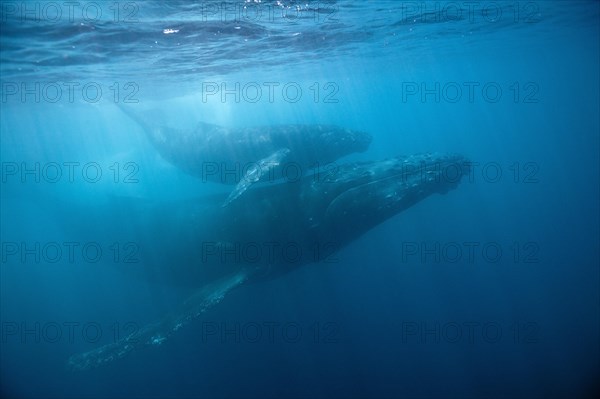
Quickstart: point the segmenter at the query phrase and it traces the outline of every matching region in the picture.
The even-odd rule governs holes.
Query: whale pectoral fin
[[[274,168],[280,165],[281,161],[289,154],[290,150],[287,148],[283,148],[278,150],[266,157],[260,160],[250,167],[223,204],[222,206],[225,207],[242,195],[250,186],[257,182]]]
[[[213,283],[206,285],[197,291],[184,302],[176,310],[160,320],[142,327],[137,331],[122,339],[87,352],[71,356],[68,361],[68,367],[73,371],[82,371],[98,367],[124,357],[133,351],[141,348],[159,345],[174,334],[178,330],[189,323],[220,302],[227,293],[247,280],[251,273],[247,271],[239,271]]]

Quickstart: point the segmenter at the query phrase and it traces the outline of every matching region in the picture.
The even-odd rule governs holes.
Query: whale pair
[[[224,202],[224,206],[239,198],[252,184],[269,178],[287,176],[289,167],[293,167],[292,173],[301,175],[311,168],[329,164],[349,154],[366,151],[373,138],[366,132],[347,129],[332,125],[301,125],[295,124],[263,126],[233,129],[202,122],[198,123],[193,129],[180,129],[155,123],[138,110],[129,105],[118,104],[119,108],[132,119],[140,125],[153,145],[164,159],[187,173],[208,181],[237,185]]]
[[[151,124],[130,108],[121,108],[140,124],[163,157],[187,172],[205,178],[203,161],[222,162],[231,170],[236,161],[254,163],[242,176],[229,175],[230,180],[213,180],[237,186],[231,194],[184,200],[158,202],[131,198],[113,198],[106,207],[86,207],[80,213],[69,207],[76,226],[84,226],[88,235],[91,228],[110,221],[110,231],[105,241],[135,242],[137,262],[127,271],[152,281],[178,286],[189,291],[188,299],[161,319],[142,327],[123,339],[71,357],[67,365],[74,370],[86,370],[110,363],[141,348],[160,345],[177,331],[219,303],[227,293],[243,284],[279,276],[306,264],[322,262],[374,227],[435,193],[445,193],[455,188],[470,169],[469,163],[460,155],[425,154],[374,161],[341,164],[322,173],[310,174],[271,185],[261,185],[245,192],[254,182],[264,179],[266,171],[281,169],[284,162],[295,162],[304,167],[311,167],[312,163],[327,163],[354,152],[366,150],[372,140],[368,134],[332,126],[286,125],[245,129],[228,129],[200,122],[195,129],[185,131]]]
[[[191,290],[188,299],[162,319],[141,328],[123,339],[71,357],[68,364],[72,370],[86,370],[109,363],[142,348],[156,346],[168,339],[177,331],[219,303],[227,293],[243,284],[279,276],[306,264],[324,261],[351,242],[379,224],[435,193],[445,193],[456,187],[470,169],[468,162],[461,156],[428,154],[393,158],[385,160],[343,164],[318,178],[306,176],[295,181],[256,187],[225,207],[221,206],[225,195],[170,202],[152,202],[129,198],[114,199],[110,206],[101,208],[86,206],[80,214],[69,208],[78,225],[85,226],[86,231],[110,219],[111,231],[123,235],[115,238],[113,232],[105,239],[138,243],[137,262],[129,268],[129,272],[163,283],[173,284]]]

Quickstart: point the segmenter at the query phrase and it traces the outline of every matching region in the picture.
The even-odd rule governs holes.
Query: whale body
[[[280,276],[305,264],[322,262],[371,229],[435,193],[445,193],[455,188],[471,168],[463,156],[426,154],[375,161],[344,164],[322,176],[307,176],[297,181],[259,187],[250,191],[226,208],[221,207],[223,196],[169,202],[151,203],[137,199],[126,199],[116,208],[111,208],[112,214],[121,212],[128,217],[118,218],[123,224],[121,231],[131,240],[139,243],[139,262],[135,267],[139,274],[160,282],[189,287],[192,291],[188,299],[164,318],[143,328],[122,340],[71,357],[68,366],[75,370],[84,370],[102,365],[122,357],[141,347],[152,347],[168,339],[178,330],[220,302],[227,293],[242,284]]]
[[[308,170],[329,164],[349,154],[366,151],[372,140],[372,136],[365,132],[348,129],[333,125],[307,125],[295,124],[262,126],[232,129],[200,121],[193,129],[180,129],[156,123],[134,107],[118,104],[121,110],[140,125],[153,145],[165,160],[189,174],[210,182],[238,185],[223,204],[229,204],[243,193],[253,184],[267,178],[274,180],[291,174],[298,175],[306,175]]]

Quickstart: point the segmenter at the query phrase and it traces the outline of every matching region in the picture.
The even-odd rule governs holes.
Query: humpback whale
[[[250,191],[226,208],[221,207],[223,196],[159,203],[143,202],[133,199],[125,199],[108,211],[124,236],[139,243],[139,263],[133,266],[134,272],[161,282],[190,287],[190,295],[179,307],[161,319],[120,340],[71,357],[67,365],[74,370],[84,370],[97,367],[123,357],[135,350],[160,344],[181,328],[220,302],[227,293],[242,284],[280,276],[306,264],[321,262],[379,224],[435,193],[445,193],[455,188],[470,169],[469,163],[460,155],[423,154],[369,162],[347,163],[321,176],[306,176],[297,181],[258,187]],[[93,221],[81,219],[78,214],[79,222],[93,227]],[[80,217],[90,217],[94,212],[88,211]]]
[[[201,121],[192,129],[179,129],[154,123],[142,113],[130,106],[117,104],[122,111],[141,126],[153,145],[164,159],[191,175],[213,182],[237,185],[223,205],[229,204],[241,195],[253,184],[268,176],[280,177],[286,174],[284,169],[290,167],[304,171],[319,165],[326,165],[352,153],[367,151],[373,137],[365,132],[347,129],[332,125],[274,125],[235,129],[231,129]]]

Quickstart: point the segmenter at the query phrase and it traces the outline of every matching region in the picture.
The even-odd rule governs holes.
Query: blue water
[[[599,387],[599,112],[599,3],[590,1],[488,2],[404,2],[391,0],[366,2],[334,1],[190,2],[83,2],[71,9],[59,2],[1,2],[0,73],[1,239],[2,243],[0,389],[1,397],[594,397]],[[114,341],[130,328],[151,322],[182,302],[181,289],[134,279],[111,268],[112,248],[102,248],[108,256],[95,263],[82,257],[81,247],[92,240],[74,209],[98,210],[104,198],[118,196],[164,200],[194,197],[232,189],[187,175],[161,158],[137,125],[115,106],[115,102],[134,102],[170,125],[192,126],[200,120],[233,128],[280,123],[331,124],[369,132],[374,138],[369,150],[346,160],[375,160],[402,154],[433,152],[462,154],[474,162],[473,173],[454,190],[427,199],[373,229],[338,253],[332,263],[305,266],[282,277],[233,290],[219,305],[156,348],[139,351],[98,369],[72,373],[66,366],[68,357]],[[54,242],[64,250],[56,262],[40,248]],[[118,220],[108,217],[100,225],[110,237]],[[68,258],[65,242],[77,243],[73,259]]]

